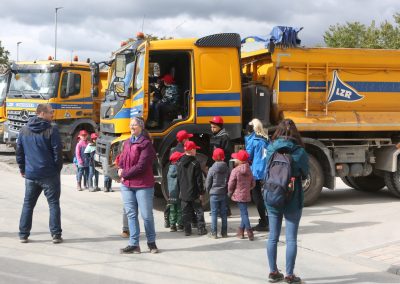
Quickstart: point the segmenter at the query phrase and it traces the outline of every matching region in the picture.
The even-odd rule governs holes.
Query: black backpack
[[[267,165],[267,170],[263,188],[265,192],[264,195],[266,204],[273,207],[277,208],[281,208],[285,206],[291,199],[294,189],[294,177],[292,177],[292,164],[293,160],[291,154],[292,153],[279,151],[273,153]]]

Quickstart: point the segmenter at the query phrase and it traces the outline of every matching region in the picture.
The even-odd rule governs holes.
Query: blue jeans
[[[77,168],[77,182],[80,184],[83,176],[83,183],[85,187],[88,186],[87,181],[88,181],[89,167],[85,167],[79,166]]]
[[[111,189],[112,185],[112,181],[111,177],[107,176],[104,176],[104,188],[109,189]]]
[[[210,196],[211,218],[211,232],[217,234],[218,212],[219,211],[220,212],[222,225],[221,230],[221,234],[227,234],[227,210],[226,195],[222,194],[214,194]]]
[[[238,226],[242,229],[247,229],[245,230],[251,229],[248,213],[248,209],[247,211],[248,206],[247,202],[239,202],[237,203],[240,210],[241,220],[240,226]]]
[[[94,166],[89,166],[89,176],[88,174],[89,187],[98,188],[99,173],[95,168]],[[94,183],[93,180],[93,176],[94,178]]]
[[[285,217],[286,246],[286,274],[291,275],[293,274],[297,252],[297,238],[299,223],[301,218],[302,212],[302,208],[291,212],[279,213],[268,211],[269,225],[270,232],[269,233],[269,237],[267,243],[267,252],[270,272],[274,272],[278,270],[276,263],[277,259],[277,247],[281,230],[283,217]]]
[[[36,180],[25,179],[25,193],[24,202],[21,215],[19,227],[19,238],[29,237],[32,226],[32,222],[33,210],[42,191],[43,191],[48,203],[50,212],[49,225],[50,231],[52,236],[57,235],[61,235],[62,231],[61,226],[61,213],[59,199],[60,201],[60,176],[58,175],[52,177]]]
[[[140,229],[138,217],[138,209],[140,211],[144,224],[147,240],[148,243],[152,243],[155,242],[156,237],[153,213],[153,204],[154,188],[131,188],[121,184],[121,192],[125,210],[128,218],[128,223],[130,234],[129,245],[134,246],[139,246],[139,241]]]

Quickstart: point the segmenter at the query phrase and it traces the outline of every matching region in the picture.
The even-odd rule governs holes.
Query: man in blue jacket
[[[25,179],[25,197],[19,225],[19,235],[21,243],[27,243],[32,225],[32,217],[34,208],[39,197],[43,190],[49,204],[50,214],[49,225],[53,243],[62,243],[61,217],[59,200],[60,198],[60,172],[63,166],[62,151],[62,146],[59,132],[56,126],[51,125],[54,112],[50,104],[38,104],[36,111],[36,116],[29,119],[28,123],[21,128],[17,141],[16,158],[21,174]]]

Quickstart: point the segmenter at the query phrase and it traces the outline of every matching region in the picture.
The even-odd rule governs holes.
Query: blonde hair
[[[262,123],[259,119],[255,118],[249,122],[249,125],[253,126],[253,129],[256,135],[261,136],[267,139],[268,139],[268,134],[264,129]]]

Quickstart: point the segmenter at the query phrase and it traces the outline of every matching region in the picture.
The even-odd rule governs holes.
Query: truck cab
[[[0,143],[3,143],[4,128],[4,124],[6,120],[6,101],[5,103],[7,91],[9,86],[10,78],[10,73],[8,69],[5,73],[0,74]]]

